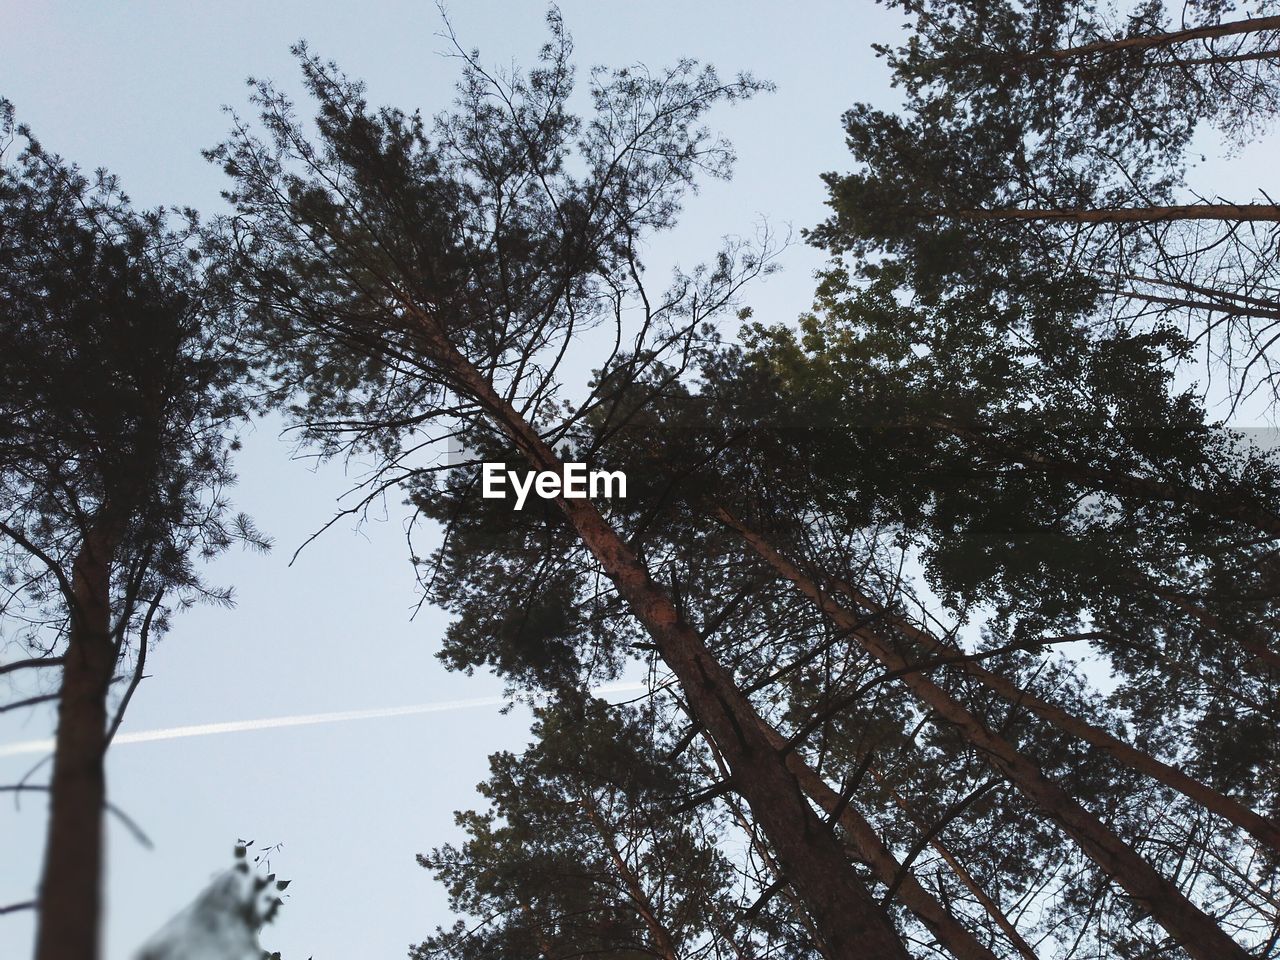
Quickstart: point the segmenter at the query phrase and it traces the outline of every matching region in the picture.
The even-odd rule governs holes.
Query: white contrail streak
[[[113,745],[152,742],[184,738],[302,726],[453,711],[481,707],[503,705],[510,701],[504,697],[484,697],[395,707],[297,715],[181,726],[119,734],[112,740]],[[0,757],[46,752],[54,749],[53,739],[18,741],[0,746]],[[619,683],[593,688],[591,692],[598,696],[619,693],[645,692],[650,688],[644,683]]]

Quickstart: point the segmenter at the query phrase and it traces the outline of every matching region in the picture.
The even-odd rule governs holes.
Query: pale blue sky
[[[122,746],[109,757],[110,796],[151,834],[156,849],[143,850],[115,825],[110,828],[107,957],[121,960],[227,863],[236,836],[286,844],[274,867],[293,880],[290,903],[263,942],[292,959],[399,957],[447,916],[443,893],[413,859],[416,853],[457,836],[451,811],[473,805],[489,752],[525,744],[528,715],[482,709]],[[222,175],[198,156],[228,129],[221,105],[245,105],[244,78],[250,74],[297,86],[288,45],[301,38],[369,84],[370,101],[433,112],[447,104],[458,65],[445,57],[437,11],[430,2],[48,2],[0,0],[0,88],[47,146],[90,169],[101,164],[116,173],[139,205],[190,204],[209,214],[219,211]],[[446,619],[430,608],[409,620],[415,597],[398,507],[356,534],[349,525],[333,530],[287,568],[292,550],[331,513],[346,484],[340,470],[291,461],[274,422],[258,426],[240,459],[237,499],[279,543],[270,557],[232,554],[216,564],[211,576],[238,589],[236,610],[199,609],[179,617],[156,653],[123,730],[483,697],[499,691],[496,680],[447,674],[434,659]],[[778,84],[777,92],[710,118],[737,143],[740,160],[734,182],[710,185],[689,206],[684,227],[649,251],[656,283],[676,261],[689,265],[712,252],[723,234],[751,232],[758,217],[805,227],[822,217],[820,171],[847,166],[838,115],[856,99],[888,97],[884,77],[867,44],[892,37],[897,20],[869,2],[575,2],[561,4],[582,64],[667,63],[686,55],[713,62],[727,73],[746,68]],[[450,6],[457,34],[492,63],[531,62],[544,38],[542,2],[483,0]],[[15,812],[6,797],[0,813],[0,904],[29,898],[36,878],[43,831],[43,802],[30,798]],[[746,295],[761,319],[789,320],[808,305],[817,255],[798,245],[783,258],[784,272]],[[0,743],[48,736],[52,713],[0,717]],[[30,918],[0,917],[0,958],[30,955]],[[0,783],[20,777],[33,757],[0,758]]]

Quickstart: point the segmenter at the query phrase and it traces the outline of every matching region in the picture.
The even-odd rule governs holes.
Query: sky
[[[153,847],[141,847],[117,821],[109,826],[106,957],[123,960],[228,864],[237,837],[281,846],[271,868],[291,881],[289,902],[262,942],[289,960],[398,957],[449,918],[444,892],[415,861],[415,854],[460,838],[452,811],[474,807],[491,751],[521,749],[528,740],[528,713],[499,708],[500,681],[447,673],[435,658],[448,619],[417,601],[404,535],[405,510],[394,500],[362,525],[340,524],[289,562],[296,548],[331,515],[358,473],[298,457],[274,419],[247,430],[235,499],[277,543],[269,556],[234,551],[212,564],[209,580],[236,588],[235,609],[198,608],[179,615],[155,651],[129,714],[108,760],[109,798],[148,834]],[[224,105],[246,110],[245,78],[254,75],[297,90],[298,73],[288,48],[300,39],[368,84],[369,101],[432,113],[447,106],[458,71],[430,2],[89,2],[0,0],[0,89],[47,147],[87,169],[109,168],[139,206],[192,205],[209,216],[220,211],[223,176],[198,153],[226,136]],[[726,74],[745,69],[777,84],[777,92],[711,115],[710,124],[734,140],[740,160],[732,183],[710,183],[688,204],[682,227],[652,245],[648,264],[658,286],[670,267],[709,258],[724,235],[751,234],[763,217],[780,233],[814,224],[823,217],[821,171],[847,167],[839,114],[856,100],[893,101],[869,43],[894,37],[897,19],[868,1],[791,3],[593,1],[560,4],[582,65],[668,64],[683,56],[712,62]],[[449,16],[462,43],[495,64],[531,64],[545,37],[542,2],[474,0],[451,4]],[[18,805],[0,798],[0,905],[30,899],[38,873],[44,826],[44,800],[29,795]],[[820,257],[797,241],[781,258],[783,271],[745,294],[758,319],[788,322],[808,306]],[[40,753],[3,751],[52,734],[51,709],[0,715],[0,783],[13,783],[40,759]],[[0,916],[0,958],[30,956],[31,914]],[[240,722],[274,717],[354,712],[377,715],[272,728]],[[252,728],[161,740],[142,734],[174,727],[230,723]],[[446,703],[452,709],[395,710]]]

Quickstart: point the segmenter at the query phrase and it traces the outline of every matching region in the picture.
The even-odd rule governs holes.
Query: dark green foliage
[[[300,46],[296,52],[317,110],[315,141],[302,129],[288,100],[267,82],[253,85],[262,132],[239,120],[230,140],[207,153],[234,181],[227,197],[238,213],[225,221],[221,239],[228,279],[257,328],[271,370],[307,433],[327,453],[370,447],[393,465],[433,427],[442,430],[459,418],[479,429],[475,413],[422,338],[420,323],[428,317],[497,390],[537,423],[555,415],[556,374],[569,338],[603,323],[620,323],[619,311],[636,297],[641,269],[636,247],[642,236],[671,227],[680,209],[680,196],[699,176],[726,177],[733,157],[728,145],[700,124],[712,104],[748,97],[765,86],[746,76],[722,82],[713,69],[687,61],[659,74],[639,69],[593,72],[586,89],[594,110],[584,118],[568,112],[567,100],[574,87],[570,41],[554,11],[548,19],[552,36],[528,76],[494,77],[468,53],[455,107],[428,123],[417,113],[368,106],[362,86]],[[693,295],[731,280],[715,272],[700,283],[695,277],[647,319],[659,336],[686,330],[685,314],[707,309]]]
[[[902,852],[921,842],[921,830],[977,791],[940,836],[987,890],[1030,908],[1025,928],[1073,930],[1098,949],[1139,956],[1163,941],[1084,859],[1064,856],[1067,841],[1015,792],[992,782],[986,759],[949,728],[918,712],[862,653],[742,552],[742,546],[708,516],[717,503],[743,512],[819,575],[859,584],[901,610],[927,604],[993,670],[1265,811],[1275,804],[1275,678],[1227,627],[1211,632],[1133,579],[1140,575],[1194,594],[1207,575],[1267,568],[1258,528],[1274,521],[1280,495],[1273,462],[1207,423],[1195,396],[1171,390],[1167,363],[1186,343],[1170,331],[1099,336],[1082,327],[1022,324],[1015,315],[905,307],[876,287],[854,291],[831,276],[800,334],[754,327],[747,352],[705,341],[695,386],[663,376],[616,389],[613,405],[579,421],[572,440],[635,478],[633,495],[610,510],[680,605],[781,729],[802,734],[803,754],[833,783],[857,783],[853,801]],[[568,596],[559,636],[594,680],[615,675],[598,665],[645,648],[619,608],[588,575],[569,596],[564,577],[583,563],[553,510],[513,515],[502,502],[483,510],[462,483],[430,508],[453,524],[432,594],[463,614],[450,636],[452,657],[476,658],[502,636],[479,626],[523,616],[524,604]],[[934,667],[933,676],[1172,875],[1181,849],[1202,847],[1266,882],[1269,867],[1249,867],[1238,837],[1198,817],[1194,805],[1004,702],[956,673]],[[1258,916],[1237,882],[1206,869],[1187,873],[1184,884],[1255,930]],[[990,922],[926,845],[914,866],[979,930]],[[553,688],[573,677],[541,672],[539,643],[503,645],[503,672]],[[901,581],[901,566],[917,556],[942,605]],[[1116,670],[1118,686],[1104,698],[1089,681],[1093,662]],[[1061,636],[1080,636],[1073,660],[1056,656]],[[919,821],[903,819],[901,797],[909,798]]]
[[[1211,718],[1225,711],[1244,725],[1273,722],[1276,709],[1274,668],[1266,666],[1276,593],[1274,543],[1280,506],[1277,467],[1271,458],[1211,424],[1194,390],[1173,391],[1173,371],[1193,363],[1193,343],[1179,335],[1201,308],[1226,309],[1228,337],[1236,320],[1260,331],[1227,304],[1237,283],[1266,284],[1272,261],[1235,245],[1236,273],[1224,268],[1187,303],[1199,266],[1179,253],[1180,243],[1169,225],[988,219],[974,212],[1152,207],[1175,202],[1190,135],[1229,107],[1222,98],[1189,96],[1199,69],[1159,70],[1160,59],[1185,55],[1178,45],[1060,58],[1053,51],[1170,28],[1158,3],[1138,5],[1123,23],[1088,4],[902,4],[918,21],[906,44],[885,54],[907,97],[901,116],[855,107],[845,119],[858,172],[829,178],[835,215],[812,236],[831,250],[852,255],[851,269],[832,268],[801,341],[781,333],[767,349],[811,400],[810,417],[837,416],[831,431],[857,439],[833,487],[919,544],[932,587],[959,608],[990,608],[998,633],[1018,641],[1043,630],[1098,632],[1110,666],[1126,678],[1111,696],[1146,738],[1185,710],[1196,752],[1181,758],[1219,788],[1241,790],[1273,813],[1277,739],[1254,736],[1230,786],[1214,772],[1220,752],[1239,755],[1240,738]],[[1233,12],[1216,6],[1188,11],[1194,27]],[[1258,94],[1251,116],[1266,126],[1273,101]],[[1235,358],[1266,370],[1266,352]]]
[[[698,780],[663,759],[651,716],[589,700],[540,709],[534,731],[538,739],[523,755],[498,754],[491,757],[491,778],[479,787],[491,806],[487,812],[457,815],[470,837],[461,848],[446,846],[418,859],[449,887],[453,909],[476,920],[443,931],[414,949],[415,957],[575,957],[585,955],[619,958],[665,955],[673,946],[678,957],[734,956],[731,945],[722,941],[732,930],[745,947],[752,931],[736,932],[732,870],[717,848],[720,827],[698,815],[670,815],[682,796],[695,790]]]
[[[1219,120],[1244,139],[1271,125],[1280,88],[1273,57],[1254,60],[1255,78],[1230,85],[1214,65],[1187,65],[1188,45],[1104,49],[1086,56],[1058,56],[1066,48],[1172,29],[1161,3],[1137,3],[1122,15],[1094,4],[999,0],[960,4],[941,1],[899,4],[916,19],[905,44],[881,50],[905,96],[904,109],[891,113],[858,103],[843,118],[855,169],[826,175],[834,215],[810,233],[811,240],[836,254],[851,254],[855,274],[882,279],[923,302],[958,299],[1044,313],[1056,311],[1096,324],[1147,325],[1174,322],[1211,351],[1241,395],[1273,380],[1269,345],[1277,314],[1269,292],[1277,288],[1274,229],[1270,222],[1250,223],[1247,209],[1172,220],[1161,211],[1222,199],[1195,197],[1185,186],[1192,135]],[[1210,24],[1238,10],[1188,5],[1190,25]],[[1242,35],[1240,42],[1274,47],[1274,31]]]
[[[707,517],[716,504],[729,504],[821,578],[835,577],[959,630],[965,650],[986,651],[986,664],[1024,687],[1265,811],[1274,810],[1276,677],[1247,645],[1255,635],[1223,624],[1212,631],[1149,587],[1150,578],[1240,618],[1260,607],[1203,594],[1204,578],[1265,574],[1280,491],[1272,461],[1207,423],[1194,396],[1170,390],[1167,359],[1183,342],[1172,333],[1098,337],[1080,329],[1003,339],[977,317],[931,314],[828,283],[820,314],[802,324],[802,335],[755,329],[750,352],[708,350],[698,390],[671,387],[609,439],[610,459],[650,478],[644,488],[667,491],[662,507],[644,499],[643,547],[657,557],[694,622],[708,622],[746,588],[743,615],[731,617],[723,651],[761,702],[782,705],[779,724],[802,732],[830,782],[862,778],[854,802],[908,849],[920,835],[900,817],[891,791],[910,798],[927,824],[991,777],[985,760],[952,732],[900,703],[895,686],[843,639],[772,591],[768,571],[753,569]],[[943,837],[989,888],[1044,908],[1048,889],[1065,899],[1041,921],[1077,930],[1100,949],[1142,952],[1161,942],[1084,862],[1063,857],[1064,839],[1005,788],[972,805]],[[934,678],[1006,735],[1171,875],[1177,875],[1180,850],[1205,849],[1242,869],[1250,855],[1233,834],[1200,818],[1193,805],[1002,702],[959,675],[934,667]],[[1245,889],[1213,869],[1189,872],[1185,884],[1256,933],[1261,917]],[[901,581],[901,567],[916,556],[941,602]],[[1102,668],[1116,671],[1114,692],[1103,698],[1088,679]],[[1058,658],[1055,637],[1077,637],[1074,661]],[[1265,887],[1272,873],[1266,858],[1247,869]],[[694,459],[714,466],[688,478]],[[1146,840],[1158,822],[1161,842]]]
[[[247,365],[237,354],[224,314],[202,287],[193,220],[175,229],[161,212],[136,213],[113,179],[100,172],[93,180],[40,147],[25,128],[15,127],[4,103],[3,149],[7,155],[0,171],[0,409],[0,504],[7,582],[25,585],[11,596],[11,603],[31,602],[55,623],[63,623],[72,561],[90,527],[107,527],[118,548],[119,630],[126,630],[138,603],[163,594],[173,601],[228,597],[203,585],[192,561],[213,556],[235,541],[264,542],[244,516],[228,516],[229,454],[236,445],[229,431],[247,407],[242,389]],[[29,634],[29,641],[46,646],[52,639]]]

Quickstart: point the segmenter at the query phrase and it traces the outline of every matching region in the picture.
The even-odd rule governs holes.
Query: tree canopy
[[[1280,211],[1268,197],[1202,197],[1190,190],[1187,175],[1198,134],[1225,128],[1236,147],[1269,130],[1276,111],[1276,5],[1262,2],[1238,21],[1234,4],[1185,4],[1183,30],[1173,29],[1165,3],[1143,2],[1116,8],[1088,3],[1044,4],[1019,0],[960,4],[893,2],[914,19],[906,43],[881,50],[906,103],[892,112],[857,103],[843,118],[856,169],[827,175],[833,215],[809,236],[832,253],[852,253],[861,272],[881,276],[924,299],[964,296],[1082,312],[1090,322],[1180,327],[1212,359],[1242,400],[1258,390],[1271,395],[1276,280],[1275,227]]]

